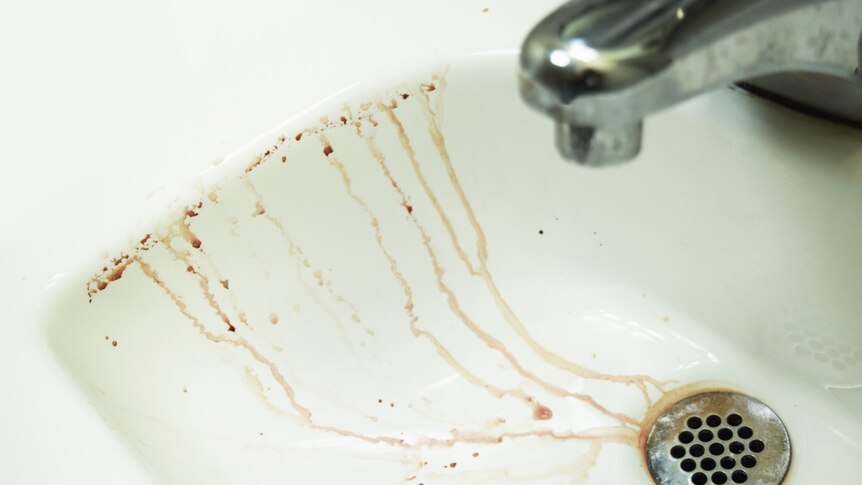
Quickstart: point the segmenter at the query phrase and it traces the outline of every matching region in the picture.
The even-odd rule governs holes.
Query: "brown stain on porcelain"
[[[488,267],[489,251],[485,233],[455,171],[438,118],[446,79],[436,75],[431,82],[421,84],[411,92],[402,92],[395,95],[398,99],[361,104],[360,116],[342,116],[335,124],[324,118],[319,126],[299,131],[292,139],[299,143],[304,134],[318,135],[326,162],[338,173],[345,193],[364,213],[375,241],[403,295],[404,317],[412,334],[429,342],[442,360],[467,382],[497,398],[511,397],[529,406],[534,420],[540,422],[553,419],[554,411],[520,388],[504,389],[491,385],[458,361],[433,333],[419,325],[420,318],[416,311],[412,285],[401,271],[383,236],[380,220],[353,186],[347,166],[339,159],[325,132],[329,129],[352,125],[365,144],[419,235],[425,253],[434,270],[435,285],[445,300],[450,313],[481,342],[500,355],[520,376],[554,396],[579,400],[617,424],[578,431],[563,431],[542,427],[525,430],[497,429],[507,423],[503,417],[492,418],[494,425],[483,431],[455,428],[445,437],[417,434],[407,437],[364,433],[319,421],[275,363],[247,339],[244,332],[252,332],[228,282],[204,250],[204,243],[193,232],[190,224],[204,209],[202,202],[186,210],[165,234],[148,234],[140,240],[133,253],[114,260],[111,270],[106,267],[87,283],[87,292],[89,299],[120,278],[133,263],[171,301],[181,315],[209,342],[236,347],[265,369],[287,401],[289,409],[285,411],[270,402],[265,387],[256,372],[246,369],[252,387],[271,411],[311,429],[376,445],[419,451],[464,444],[495,446],[505,442],[528,438],[587,442],[589,449],[566,466],[565,473],[575,480],[587,480],[605,443],[615,443],[635,447],[641,445],[652,421],[679,391],[665,391],[666,384],[646,375],[615,375],[598,372],[571,361],[549,350],[533,338],[502,294]],[[523,342],[545,362],[581,378],[638,387],[649,410],[641,420],[609,409],[588,394],[575,392],[541,378],[527,368],[495,337],[475,322],[462,307],[457,294],[443,279],[444,268],[427,230],[418,217],[409,196],[394,177],[385,155],[377,146],[373,129],[379,125],[375,114],[382,114],[393,126],[412,170],[432,207],[428,212],[439,219],[458,258],[471,276],[481,279],[498,313]],[[476,238],[476,244],[469,254],[426,176],[408,134],[396,113],[398,101],[418,103],[426,118],[428,131],[451,186]],[[319,301],[319,294],[325,292],[337,302],[352,309],[351,321],[361,324],[356,307],[333,289],[333,281],[323,279],[321,270],[314,267],[286,231],[283,223],[266,211],[263,198],[247,177],[277,152],[287,148],[287,136],[281,135],[275,143],[247,165],[241,179],[256,197],[255,214],[275,226],[287,244],[299,279],[304,272],[311,272],[318,288],[305,287]],[[164,282],[155,268],[145,260],[145,251],[159,242],[198,284],[199,294],[225,325],[217,330],[208,328],[201,319],[192,313],[182,297]],[[234,311],[247,326],[238,331],[210,286],[212,277],[232,299]],[[648,391],[652,388],[663,397],[654,403]],[[275,313],[269,313],[269,322],[274,325],[280,320]],[[207,198],[215,205],[219,201],[213,190]],[[435,93],[438,108],[431,109],[431,93]],[[192,250],[178,248],[177,239],[184,241]],[[451,470],[458,466],[453,460],[446,465]],[[299,303],[293,305],[294,313],[299,314]],[[275,157],[285,163],[287,154]]]
[[[420,228],[423,235],[423,244],[434,270],[437,287],[445,297],[450,311],[478,338],[487,346],[498,353],[523,377],[531,381],[548,392],[559,397],[570,397],[583,402],[601,413],[622,423],[637,425],[635,418],[610,410],[595,400],[592,396],[582,393],[569,391],[545,380],[523,366],[520,362],[505,346],[501,341],[481,328],[463,309],[456,294],[443,280],[444,270],[426,232]],[[403,149],[409,158],[415,174],[439,215],[461,260],[472,274],[478,274],[460,246],[452,224],[436,197],[421,169],[419,161],[404,127],[392,109],[384,105],[379,105],[380,109],[385,112],[396,129]],[[485,252],[484,234],[480,232],[479,253]]]

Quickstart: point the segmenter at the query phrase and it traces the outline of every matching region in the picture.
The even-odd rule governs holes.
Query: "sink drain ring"
[[[707,392],[685,398],[670,406],[654,423],[646,442],[646,459],[650,473],[657,485],[723,485],[744,484],[777,485],[783,481],[789,467],[791,456],[791,444],[786,428],[778,416],[761,401],[742,394],[730,392]]]

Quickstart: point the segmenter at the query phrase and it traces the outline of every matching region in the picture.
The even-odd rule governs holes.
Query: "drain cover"
[[[688,397],[674,404],[656,420],[647,439],[646,456],[650,473],[658,485],[752,484],[757,485],[776,485],[782,482],[788,469],[791,456],[790,440],[784,425],[776,414],[763,403],[746,395],[729,392],[708,392]]]

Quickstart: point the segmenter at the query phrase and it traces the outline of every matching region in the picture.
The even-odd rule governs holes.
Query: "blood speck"
[[[235,332],[236,330],[234,326],[230,323],[229,322],[227,323],[229,328],[228,329],[229,332]]]
[[[266,152],[265,150],[264,156],[267,157],[269,156],[271,152],[268,149]]]
[[[191,243],[191,244],[195,249],[199,249],[200,248],[202,243],[201,242],[199,239],[194,239]]]
[[[274,313],[269,314],[269,318],[270,322],[274,325],[278,323],[279,319],[278,320],[278,315]]]
[[[199,214],[193,210],[190,209],[186,211],[186,216],[192,218],[190,217],[195,217]]]
[[[401,94],[401,96],[403,100],[407,100],[408,99],[410,95],[406,93],[402,93],[404,94]]]
[[[186,271],[190,273],[196,273],[195,268],[194,270],[193,266],[189,265],[188,267],[187,265]]]
[[[333,154],[333,150],[331,146],[328,145],[324,147],[323,151],[324,155],[329,156],[332,152]]]
[[[346,124],[348,120],[347,119],[345,116],[341,116],[340,119],[340,121],[343,123],[341,124]]]
[[[144,238],[140,240],[140,244],[143,245],[147,243],[151,237],[151,234],[147,234]]]
[[[282,156],[281,159],[282,163],[285,163],[287,159],[287,157],[286,156]]]
[[[223,279],[225,280],[220,280],[221,285],[226,289],[229,289],[229,280],[227,279]]]
[[[428,92],[432,92],[436,90],[436,85],[433,83],[429,83],[427,89]]]
[[[457,463],[455,462],[453,462],[449,464],[450,469],[451,468],[455,468],[457,465]]]
[[[104,281],[99,281],[97,285],[98,290],[101,291],[108,287],[108,283]]]
[[[408,214],[412,214],[413,210],[413,206],[409,204],[405,204],[405,207],[408,213]]]
[[[117,347],[118,346],[118,342],[115,340],[114,339],[111,343],[111,344],[113,347]]]
[[[108,338],[110,337],[106,336],[104,337],[106,341],[110,339]]]
[[[542,405],[538,405],[534,408],[533,415],[534,420],[548,420],[553,417],[553,413],[551,409]]]
[[[479,456],[479,452],[476,452],[472,453],[472,456],[475,458]]]
[[[302,133],[298,133],[295,137],[296,142],[297,141],[300,141],[302,137]]]
[[[202,202],[198,202],[198,205],[197,203],[196,208],[200,209],[201,207],[202,209],[203,204]]]

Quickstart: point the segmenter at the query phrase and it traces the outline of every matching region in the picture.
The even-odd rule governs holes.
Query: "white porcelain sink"
[[[785,421],[794,447],[788,484],[850,483],[862,453],[862,298],[862,140],[858,131],[809,119],[729,89],[697,99],[647,120],[643,153],[634,163],[613,169],[587,170],[563,163],[553,149],[551,122],[525,108],[517,95],[514,53],[457,58],[447,68],[349,93],[320,110],[278,128],[223,161],[214,176],[131,245],[90,266],[54,298],[48,329],[52,347],[94,406],[161,483],[361,483],[376,484],[549,483],[649,484],[640,443],[656,414],[677,399],[702,389],[731,388],[763,400]]]

